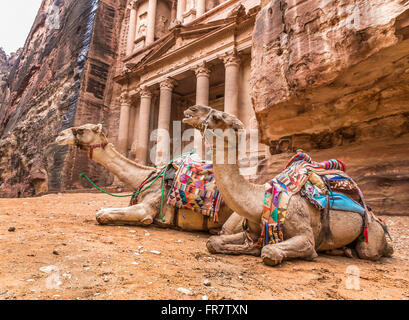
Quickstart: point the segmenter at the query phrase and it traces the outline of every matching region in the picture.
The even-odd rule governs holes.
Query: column
[[[149,0],[148,7],[147,27],[146,40],[146,45],[148,45],[154,42],[155,27],[156,11],[157,4],[157,0]]]
[[[136,1],[132,0],[134,1],[131,1],[128,8],[130,9],[129,28],[128,32],[127,45],[126,51],[127,55],[130,55],[133,51],[136,32],[137,13],[136,8]]]
[[[129,118],[131,102],[130,104],[130,98],[128,92],[122,92],[121,96],[120,97],[121,108],[120,113],[119,128],[118,135],[118,148],[121,153],[126,156],[127,155],[128,143]]]
[[[201,63],[195,70],[196,77],[197,81],[196,88],[196,104],[208,106],[209,102],[209,86],[210,70],[206,67],[205,63]],[[200,158],[203,159],[203,150],[202,135],[199,130],[195,129],[194,134],[194,147]]]
[[[238,107],[239,87],[240,58],[238,57],[236,52],[232,52],[224,55],[223,57],[223,61],[225,65],[225,86],[224,107],[224,111],[238,117],[239,113]]]
[[[171,110],[172,92],[174,87],[177,83],[175,80],[168,78],[160,83],[160,100],[159,104],[158,127],[159,131],[158,131],[156,156],[156,164],[162,164],[166,163],[169,154],[170,148],[169,134],[171,114]]]
[[[171,23],[174,23],[176,19],[177,11],[177,4],[176,0],[172,0],[171,7],[171,15],[170,19]]]
[[[150,112],[151,108],[152,94],[150,90],[146,86],[142,86],[140,90],[140,107],[138,129],[138,149],[136,155],[137,161],[142,164],[146,164],[147,155],[149,143],[149,132]]]
[[[204,14],[206,10],[206,0],[197,0],[196,5],[196,18],[197,18]]]
[[[176,17],[178,21],[183,22],[183,16],[182,16],[185,10],[186,2],[186,0],[177,0],[177,17]]]

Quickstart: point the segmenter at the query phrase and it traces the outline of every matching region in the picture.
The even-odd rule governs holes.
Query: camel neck
[[[213,148],[213,168],[217,186],[222,195],[225,202],[231,209],[240,215],[255,223],[259,223],[263,205],[264,193],[264,186],[251,183],[240,174],[237,157],[237,150],[236,153],[236,161],[231,164],[226,161],[217,161],[221,157],[217,154],[222,151],[217,151],[215,146]],[[224,160],[228,159],[229,148],[224,148]]]
[[[106,168],[127,186],[135,190],[143,181],[150,172],[155,169],[153,167],[145,166],[139,164],[127,158],[121,154],[115,149],[110,142],[105,148],[98,148],[94,149],[93,154],[93,160],[97,162]]]

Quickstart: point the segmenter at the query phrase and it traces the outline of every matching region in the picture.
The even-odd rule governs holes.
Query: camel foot
[[[208,239],[206,246],[209,252],[215,254],[221,253],[224,254],[237,255],[246,254],[244,255],[260,256],[261,249],[246,242],[246,237],[243,231],[241,233],[230,235],[213,236]]]
[[[111,217],[107,212],[106,214],[105,208],[101,208],[96,214],[96,219],[99,224],[104,225],[112,223],[112,221]]]
[[[144,225],[149,225],[153,223],[153,219],[151,217],[147,217],[140,222]]]

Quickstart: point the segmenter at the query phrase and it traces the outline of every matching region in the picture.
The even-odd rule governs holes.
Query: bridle
[[[77,136],[78,134],[78,132],[76,128],[72,128],[72,133],[74,137],[74,145],[82,150],[84,150],[88,151],[88,156],[90,160],[92,160],[93,154],[93,150],[97,148],[101,148],[104,149],[108,144],[108,142],[107,141],[99,144],[95,144],[91,145],[80,143],[80,142]]]
[[[208,135],[211,135],[213,139],[214,138],[220,139],[224,140],[224,137],[221,136],[216,133],[212,130],[208,130],[210,116],[217,110],[211,109],[210,109],[203,122],[200,129],[203,133],[203,136],[207,143],[211,144],[208,139]],[[226,149],[236,149],[236,145],[232,146],[234,147],[229,147]]]

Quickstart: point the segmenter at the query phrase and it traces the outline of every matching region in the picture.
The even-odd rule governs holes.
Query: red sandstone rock
[[[253,36],[252,85],[252,100],[260,126],[260,135],[264,143],[269,144],[271,153],[293,152],[300,147],[319,160],[338,157],[347,163],[351,176],[359,183],[375,211],[383,213],[407,213],[409,202],[409,166],[407,162],[409,154],[409,98],[407,85],[409,78],[409,3],[405,1],[387,1],[383,0],[363,1],[351,1],[292,0],[288,1],[271,1],[259,14]],[[260,172],[271,172],[276,169],[266,166]],[[266,163],[274,163],[277,156],[273,156]]]
[[[88,122],[104,122],[107,112],[105,103],[109,103],[112,92],[107,86],[110,81],[118,44],[118,36],[126,0],[91,0],[65,1],[57,0],[50,3],[44,2],[38,13],[25,45],[9,74],[6,86],[10,93],[0,107],[0,197],[17,196],[29,196],[39,192],[84,188],[85,182],[79,181],[78,173],[85,171],[102,186],[112,184],[113,177],[104,169],[87,160],[86,155],[75,150],[55,145],[54,139],[62,129]]]

